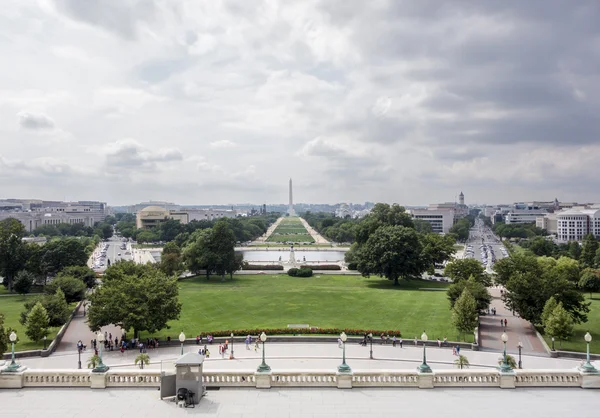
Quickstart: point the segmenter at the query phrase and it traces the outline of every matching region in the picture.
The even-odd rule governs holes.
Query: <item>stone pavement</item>
[[[490,308],[495,307],[497,311],[497,315],[488,315],[480,317],[480,327],[481,337],[480,344],[482,350],[486,350],[503,351],[503,345],[501,338],[502,333],[506,332],[508,336],[507,351],[512,354],[518,353],[517,345],[520,340],[523,345],[523,353],[538,355],[548,355],[542,343],[537,336],[535,329],[529,322],[512,314],[506,307],[500,298],[500,288],[488,288],[493,298]],[[507,319],[507,329],[500,325],[500,319]]]
[[[89,418],[104,417],[119,418],[142,417],[146,418],[196,416],[219,418],[346,418],[416,416],[420,418],[458,417],[463,418],[517,418],[527,416],[550,418],[597,418],[600,407],[599,391],[570,388],[533,389],[520,388],[515,390],[487,389],[461,389],[439,388],[428,390],[405,388],[354,389],[348,390],[325,388],[299,388],[260,390],[254,389],[224,389],[209,392],[194,409],[181,409],[168,400],[160,400],[157,389],[111,389],[93,390],[85,388],[61,389],[34,389],[6,390],[0,392],[0,417],[21,418]]]
[[[83,316],[84,310],[82,305],[76,312],[61,341],[57,348],[55,353],[77,352],[76,344],[79,339],[88,347],[88,352],[90,352],[90,341],[96,337],[95,333],[91,332],[86,322],[86,317]],[[122,333],[121,329],[115,326],[102,327],[102,332],[112,333],[113,340],[117,335],[120,341]]]

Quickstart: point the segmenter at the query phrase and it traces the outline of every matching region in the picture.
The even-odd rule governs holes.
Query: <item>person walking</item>
[[[401,337],[399,340],[400,348],[404,347],[403,346],[403,340]]]
[[[397,340],[395,334],[392,339],[392,343],[393,347],[396,347]]]
[[[338,346],[338,348],[340,348],[341,350],[342,346],[342,342],[341,338],[338,338],[337,342]]]
[[[437,340],[438,347],[442,348],[441,347],[441,342],[439,338]]]
[[[504,326],[506,329],[507,325],[507,320],[505,317],[504,322]]]
[[[456,348],[456,352],[457,356],[460,356],[460,348],[461,350],[460,346],[457,346]]]
[[[452,349],[452,353],[455,357],[457,353],[456,346],[453,346]]]
[[[414,338],[414,343],[416,347],[418,344],[418,340],[416,336]]]
[[[245,340],[245,344],[246,350],[249,350],[249,336],[247,336]]]

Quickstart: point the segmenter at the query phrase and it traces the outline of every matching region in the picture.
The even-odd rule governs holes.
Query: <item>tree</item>
[[[31,341],[37,342],[41,340],[42,338],[48,334],[49,320],[47,312],[40,302],[36,303],[27,317],[26,329],[25,333]]]
[[[27,294],[31,291],[31,288],[35,280],[35,276],[29,272],[25,270],[21,270],[16,276],[14,282],[13,287],[16,292],[22,295]]]
[[[507,354],[506,357],[506,362],[511,369],[515,369],[519,366],[517,366],[517,362],[513,356]],[[498,364],[500,365],[504,364],[504,358],[502,355],[498,360]]]
[[[148,230],[144,230],[138,233],[137,232],[136,238],[139,243],[143,243],[154,242],[158,240],[158,238],[156,234],[152,231]]]
[[[554,297],[550,297],[546,302],[542,313],[541,323],[544,328],[546,324],[548,319],[552,314],[554,310],[558,305],[557,301]]]
[[[181,304],[178,297],[179,291],[176,278],[167,276],[150,265],[136,265],[132,262],[120,262],[108,268],[103,284],[90,296],[91,305],[88,311],[88,325],[92,331],[98,331],[101,327],[111,324],[119,326],[126,330],[134,329],[134,337],[138,337],[140,331],[146,331],[152,333],[168,327],[168,321],[178,319],[181,311]]]
[[[599,268],[600,268],[600,247],[596,252],[596,254],[594,260],[594,267]]]
[[[89,368],[90,368],[94,369],[100,362],[100,357],[97,355],[93,355],[88,359],[87,366]]]
[[[21,313],[19,322],[23,325],[26,325],[28,315],[32,309],[37,303],[41,303],[46,310],[48,315],[50,327],[59,327],[66,323],[71,313],[64,294],[60,288],[58,288],[55,294],[49,295],[51,294],[33,298],[28,298],[24,305],[24,309]]]
[[[113,236],[113,231],[114,233],[113,227],[111,224],[104,222],[98,222],[95,226],[94,233],[102,238],[103,240],[107,240]]]
[[[85,247],[79,239],[75,238],[68,238],[50,242],[44,245],[44,253],[42,256],[42,264],[46,273],[53,276],[57,274],[66,267],[71,266],[82,266],[86,265],[88,257],[85,250]]]
[[[433,233],[427,233],[420,236],[422,247],[421,257],[424,264],[430,272],[433,270],[436,264],[441,264],[446,261],[451,259],[453,254],[455,253],[454,245],[455,243],[452,237],[447,235],[441,235]]]
[[[177,235],[185,231],[185,226],[181,224],[179,220],[172,219],[168,219],[165,221],[160,223],[157,231],[159,239],[162,241],[168,242],[174,240]]]
[[[478,282],[472,277],[467,280],[462,280],[456,283],[454,283],[447,289],[447,295],[450,302],[451,308],[453,308],[456,302],[465,290],[468,290],[471,295],[475,298],[477,305],[477,310],[479,313],[483,313],[489,308],[492,298],[487,288],[484,284]]]
[[[583,271],[578,285],[582,290],[590,293],[590,298],[592,298],[592,292],[600,292],[600,271],[587,268]]]
[[[140,370],[144,368],[144,365],[148,365],[150,362],[150,358],[148,354],[146,353],[140,353],[135,359],[134,363],[137,365],[139,362],[140,366]]]
[[[92,289],[96,286],[97,276],[95,272],[90,268],[86,265],[82,266],[70,266],[66,267],[59,273],[57,277],[66,276],[70,276],[75,277],[82,280],[85,284],[88,289]]]
[[[431,233],[433,232],[432,228],[431,223],[426,221],[422,219],[413,219],[413,221],[416,231],[420,233],[427,234]]]
[[[211,270],[213,255],[209,247],[211,231],[210,229],[202,229],[194,232],[190,237],[189,242],[184,249],[183,254],[183,258],[187,269],[194,274],[199,274],[203,269],[208,280]]]
[[[546,320],[545,331],[548,335],[559,339],[561,349],[562,347],[562,340],[568,340],[573,334],[573,329],[574,325],[571,317],[567,311],[563,307],[562,303],[558,303],[558,304]]]
[[[161,256],[161,260],[159,265],[159,269],[164,272],[168,276],[178,276],[184,271],[184,267],[182,258],[181,254],[181,250],[178,245],[174,242],[168,242],[164,247]]]
[[[465,289],[452,308],[452,321],[454,326],[460,334],[471,333],[478,324],[478,319],[477,304],[474,297],[471,294],[468,289]]]
[[[0,313],[0,353],[4,354],[3,353],[7,352],[8,348],[9,342],[8,334],[4,327],[4,323],[5,319],[4,314]]]
[[[380,227],[369,237],[365,244],[359,247],[354,256],[358,271],[365,277],[375,274],[381,275],[393,281],[395,286],[399,284],[399,278],[419,277],[425,269],[420,257],[422,249],[418,234],[414,229],[399,225]]]
[[[467,218],[462,218],[455,224],[449,229],[449,233],[455,235],[458,241],[462,241],[462,242],[466,241],[469,237],[470,229],[472,225]]]
[[[48,294],[52,294],[56,293],[57,289],[60,288],[64,294],[68,303],[80,301],[84,298],[86,287],[85,283],[81,279],[72,276],[60,275],[55,278],[51,283],[46,286],[45,292]]]
[[[462,259],[455,260],[447,265],[444,271],[444,274],[452,279],[454,283],[464,280],[468,280],[471,276],[478,282],[488,285],[490,284],[489,278],[485,275],[485,271],[478,260],[470,258]]]
[[[408,228],[414,229],[413,221],[410,215],[406,213],[405,208],[396,204],[391,205],[383,203],[377,203],[372,210],[360,223],[357,228],[356,235],[356,240],[359,245],[366,243],[369,238],[378,228],[386,226],[402,226]]]
[[[560,278],[573,283],[578,283],[580,276],[580,266],[577,260],[572,259],[564,256],[557,259],[552,274],[553,274]]]
[[[595,267],[595,259],[596,253],[599,248],[599,244],[593,234],[587,234],[583,240],[583,245],[581,253],[579,259],[583,267],[591,268]]]
[[[236,239],[234,234],[226,222],[221,220],[216,222],[211,231],[209,246],[210,251],[214,254],[214,264],[212,268],[214,272],[221,276],[223,281],[226,273],[232,273],[239,268],[235,254],[235,249]]]
[[[568,252],[570,257],[576,260],[579,260],[582,250],[580,245],[577,241],[573,241],[569,243],[569,248]]]
[[[454,362],[454,363],[457,367],[457,368],[461,369],[465,368],[469,368],[470,364],[468,359],[467,357],[463,355],[459,355],[459,356]]]
[[[0,221],[0,274],[4,279],[4,283],[10,293],[12,290],[12,283],[17,272],[23,269],[27,261],[26,256],[26,246],[22,241],[25,231],[24,226],[17,220],[13,218],[8,218]]]

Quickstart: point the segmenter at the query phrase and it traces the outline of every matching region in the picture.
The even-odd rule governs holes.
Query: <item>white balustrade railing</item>
[[[278,387],[410,387],[501,387],[505,388],[526,387],[569,387],[600,388],[600,374],[583,373],[578,370],[545,370],[537,369],[515,370],[511,373],[503,374],[494,369],[474,370],[436,370],[432,373],[422,374],[412,370],[356,370],[348,374],[340,374],[333,370],[276,370],[269,373],[257,373],[253,370],[215,371],[204,371],[202,375],[203,385],[210,387],[255,387],[259,388]],[[161,372],[157,370],[123,369],[115,368],[103,373],[95,373],[90,370],[46,369],[26,369],[16,373],[0,372],[0,388],[41,387],[90,387],[94,388],[115,387],[160,387]]]
[[[578,370],[534,370],[515,370],[515,386],[520,387],[581,387],[582,375]]]
[[[390,386],[407,387],[418,387],[419,376],[417,372],[409,371],[355,371],[352,376],[352,387],[386,387]]]
[[[442,370],[434,372],[433,381],[434,387],[457,386],[487,386],[498,387],[500,383],[499,374],[497,371],[489,370],[463,370]]]

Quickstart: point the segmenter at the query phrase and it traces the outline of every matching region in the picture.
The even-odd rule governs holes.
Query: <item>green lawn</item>
[[[311,243],[315,241],[309,233],[304,234],[280,234],[275,232],[267,238],[267,242],[295,242],[302,243],[306,242]]]
[[[180,281],[180,297],[183,307],[180,319],[170,323],[171,329],[162,331],[156,335],[164,338],[169,335],[174,339],[182,329],[189,338],[203,332],[220,330],[254,328],[286,328],[288,324],[308,324],[322,328],[399,329],[405,339],[410,339],[426,330],[430,339],[448,337],[449,341],[457,338],[450,322],[449,304],[444,291],[419,290],[422,288],[446,288],[445,284],[420,281],[405,282],[395,288],[390,281],[378,278],[365,279],[359,276],[336,276],[330,275],[308,278],[293,278],[286,275],[244,275],[222,282],[216,276],[208,282],[203,276]]]
[[[43,341],[38,342],[40,343],[31,342],[25,334],[25,327],[19,323],[20,314],[23,310],[23,306],[26,300],[35,296],[19,296],[0,297],[0,313],[5,314],[5,329],[11,327],[16,330],[19,340],[14,349],[18,351],[23,351],[43,348]],[[53,340],[60,328],[59,326],[55,328],[51,328],[47,340],[47,346]]]
[[[267,240],[267,242],[295,242],[302,243],[307,242],[309,243],[315,241],[305,228],[299,218],[295,217],[284,218],[270,236]]]
[[[585,333],[589,331],[593,338],[590,344],[590,351],[593,353],[600,353],[600,293],[593,294],[593,299],[590,299],[589,292],[586,296],[586,301],[592,303],[590,307],[590,312],[588,315],[588,322],[583,324],[576,325],[574,335],[569,341],[562,341],[562,349],[566,351],[575,351],[586,352],[586,344],[584,338]],[[548,335],[544,337],[549,346],[551,346],[551,339]],[[555,349],[560,349],[560,343],[555,340]]]

